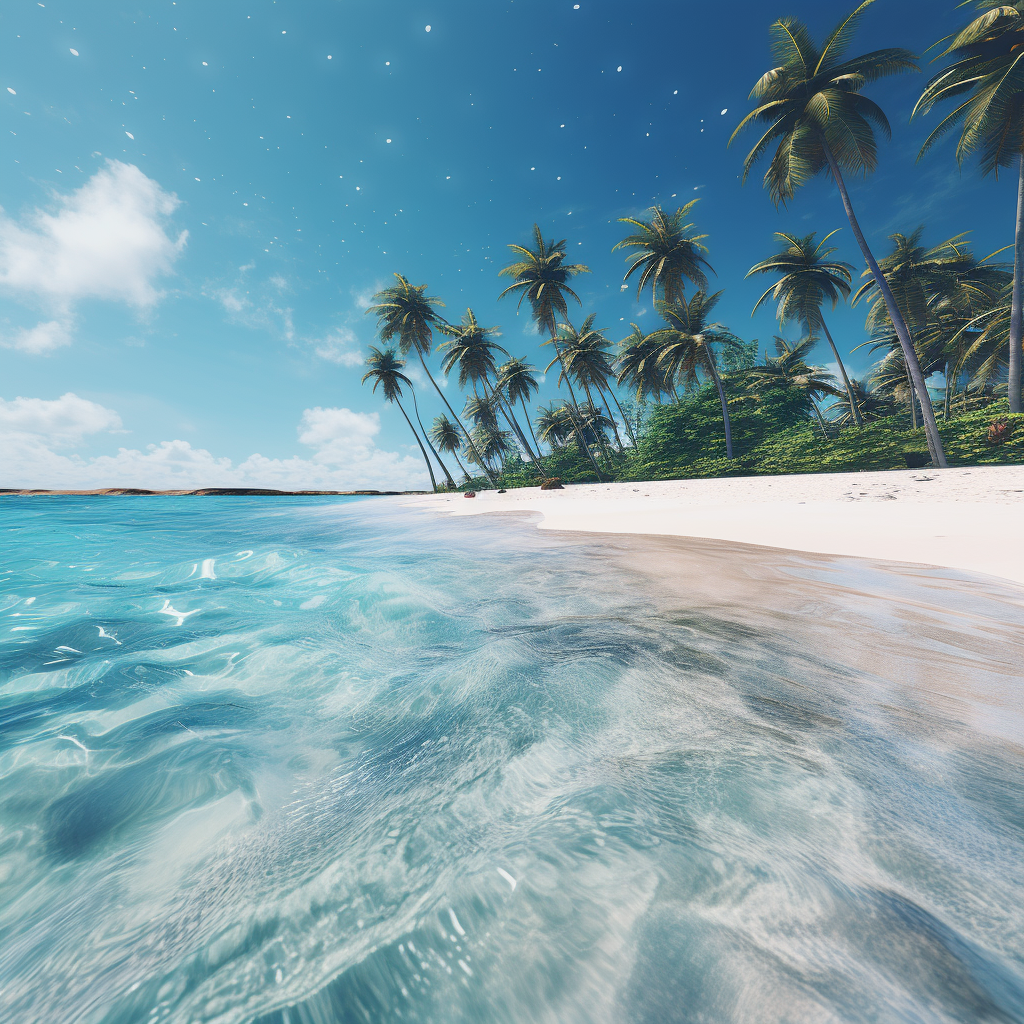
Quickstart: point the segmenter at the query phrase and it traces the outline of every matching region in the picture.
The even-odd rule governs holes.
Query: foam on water
[[[871,567],[804,567],[800,613],[716,602],[690,606],[598,542],[547,537],[522,524],[437,519],[373,499],[40,499],[3,504],[0,627],[0,1019],[18,1024],[379,1021],[470,1022],[1024,1021],[1024,822],[1020,739],[973,728],[957,701],[923,699],[913,684],[922,672],[1004,680],[1021,642],[1021,605],[984,596],[913,631],[934,648],[934,663],[911,654],[885,678],[842,654],[829,591],[841,584],[891,650],[906,606],[924,607],[931,580],[887,582]],[[1020,709],[1019,677],[1005,691]]]

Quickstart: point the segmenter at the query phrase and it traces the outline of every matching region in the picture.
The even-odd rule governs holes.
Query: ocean
[[[388,1020],[493,1024],[1024,1021],[1024,737],[1021,733],[1024,591],[960,574],[709,543],[540,533],[526,518],[450,518],[402,507],[400,498],[4,498],[0,514],[0,1019],[10,1024],[300,1024]]]

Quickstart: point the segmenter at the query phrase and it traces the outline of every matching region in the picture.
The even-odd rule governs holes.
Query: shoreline
[[[183,490],[155,490],[127,487],[112,487],[87,490],[32,489],[0,488],[0,497],[67,496],[131,496],[152,497],[175,496],[362,496],[402,496],[428,494],[428,492],[410,491],[351,490],[345,491],[308,490],[290,491],[265,488],[241,488],[213,487]]]
[[[809,553],[862,558],[959,570],[1024,584],[1024,550],[1019,540],[1024,510],[1024,469],[1024,465],[975,467],[940,470],[899,470],[842,474],[703,478],[699,479],[567,485],[563,490],[541,491],[540,487],[481,492],[468,501],[463,494],[422,495],[404,504],[459,516],[506,512],[539,513],[541,530],[695,538]]]

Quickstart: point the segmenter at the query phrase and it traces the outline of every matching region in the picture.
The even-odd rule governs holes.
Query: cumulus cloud
[[[62,319],[39,323],[34,328],[22,328],[13,335],[0,340],[4,347],[16,349],[35,355],[49,355],[56,349],[70,344],[72,340],[70,319]]]
[[[115,412],[69,393],[54,401],[20,398],[0,404],[0,475],[8,487],[87,489],[118,486],[183,490],[209,486],[264,487],[286,490],[419,489],[427,487],[427,476],[419,454],[392,452],[377,447],[375,440],[380,430],[379,415],[338,408],[305,409],[298,427],[298,441],[311,450],[310,456],[271,460],[257,453],[236,464],[182,440],[166,441],[140,449],[120,447],[115,454],[86,458],[60,449],[74,448],[87,435],[119,430],[122,422]]]
[[[105,431],[109,432],[120,431],[122,423],[118,413],[69,392],[55,400],[18,397],[11,401],[0,400],[0,437],[7,443],[28,437],[33,438],[47,446],[59,447],[72,446],[81,442],[85,436]]]
[[[111,161],[71,196],[60,197],[58,213],[36,210],[23,226],[0,213],[0,284],[17,293],[44,296],[62,304],[81,298],[92,297],[120,301],[142,308],[153,305],[162,295],[154,286],[154,279],[171,272],[172,266],[186,244],[187,231],[172,239],[165,233],[163,221],[175,210],[180,201],[133,165]]]
[[[170,274],[188,239],[185,230],[173,238],[166,233],[165,222],[179,204],[179,200],[133,165],[111,161],[71,195],[56,197],[56,211],[35,210],[19,223],[0,209],[0,288],[17,298],[40,304],[60,314],[59,318],[17,335],[6,343],[30,352],[48,352],[70,338],[70,313],[76,301],[92,297],[126,304],[140,311],[152,307],[164,294],[155,286],[159,278]]]
[[[347,327],[342,326],[335,329],[322,338],[313,340],[314,350],[317,356],[342,366],[351,367],[360,366],[364,361],[364,355],[359,348],[359,343],[354,331]]]

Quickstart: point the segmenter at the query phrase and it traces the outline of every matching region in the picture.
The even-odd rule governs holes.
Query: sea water
[[[599,539],[547,536],[518,520],[446,519],[385,500],[203,498],[5,499],[0,516],[0,1019],[11,1024],[434,1022],[995,1022],[1024,1020],[1024,826],[1021,737],[982,730],[955,695],[973,679],[1000,677],[1019,712],[1021,679],[1010,671],[1024,619],[1011,597],[913,628],[897,609],[927,606],[920,590],[872,598],[868,568],[806,568],[800,605],[775,611],[769,591],[730,610],[728,598],[688,600]],[[861,668],[846,629],[831,627],[838,572],[849,601],[870,609],[889,654],[880,668]],[[900,668],[900,631],[935,659]],[[695,553],[706,593],[723,565]],[[928,698],[930,671],[947,697]]]

